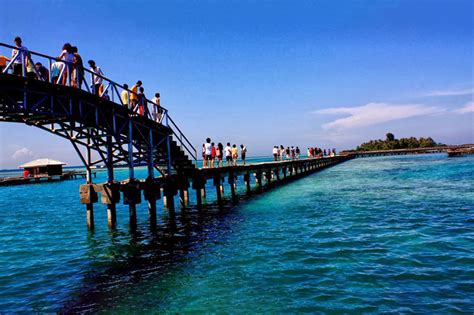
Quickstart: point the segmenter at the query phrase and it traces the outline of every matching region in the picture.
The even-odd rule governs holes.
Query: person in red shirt
[[[216,148],[214,142],[212,142],[211,145],[211,158],[210,167],[212,168],[214,167],[214,163],[216,156]]]

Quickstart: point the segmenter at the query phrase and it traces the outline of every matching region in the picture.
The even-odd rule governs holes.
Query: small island
[[[386,133],[386,140],[371,140],[358,146],[354,151],[375,151],[386,150],[407,149],[426,148],[431,147],[446,146],[443,144],[435,142],[431,137],[424,138],[424,137],[417,138],[415,137],[396,139],[393,133]]]

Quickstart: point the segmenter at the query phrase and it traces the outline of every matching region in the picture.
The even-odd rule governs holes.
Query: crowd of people
[[[301,151],[298,146],[285,147],[282,145],[278,146],[274,146],[272,152],[274,161],[296,160],[300,159]],[[308,147],[307,150],[307,158],[320,158],[330,156],[336,156],[336,149],[323,149],[315,147]]]
[[[225,159],[225,166],[237,166],[237,162],[239,158],[239,149],[236,144],[231,145],[228,141],[225,147],[220,142],[216,145],[212,142],[210,138],[207,138],[205,143],[202,146],[202,150],[203,168],[209,168],[220,167],[224,166],[224,157]],[[244,144],[240,144],[240,158],[244,166],[246,163],[247,148]]]
[[[11,68],[11,74],[18,76],[25,76],[30,79],[36,79],[62,85],[69,85],[80,89],[85,81],[84,77],[85,73],[83,61],[77,47],[67,43],[63,45],[61,52],[54,62],[51,63],[50,69],[46,68],[42,63],[38,62],[34,63],[31,54],[23,44],[20,36],[14,39],[15,47],[12,51],[11,59],[5,56],[0,56],[0,72],[4,72],[8,62],[14,61]],[[155,93],[155,97],[149,102],[144,93],[144,88],[140,80],[135,83],[129,91],[127,84],[123,84],[123,89],[120,95],[121,103],[136,114],[148,117],[158,122],[161,122],[163,111],[160,102],[160,93]],[[91,78],[91,92],[109,101],[108,88],[104,86],[104,79],[108,80],[104,75],[101,69],[94,60],[89,60],[88,63],[92,77]]]

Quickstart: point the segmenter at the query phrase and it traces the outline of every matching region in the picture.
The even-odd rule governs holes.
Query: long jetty
[[[453,150],[459,150],[474,151],[474,144],[463,144],[459,145],[450,145],[430,147],[418,148],[399,149],[385,150],[359,151],[343,151],[339,154],[358,158],[363,157],[388,156],[397,155],[420,154],[438,153],[447,152]]]
[[[179,194],[180,208],[186,208],[190,206],[189,189],[192,188],[195,192],[195,207],[203,210],[203,201],[206,197],[206,183],[211,180],[215,190],[215,201],[207,199],[206,201],[215,202],[221,208],[226,201],[224,187],[227,182],[230,202],[238,201],[237,182],[239,177],[243,178],[246,194],[263,192],[274,187],[302,177],[351,159],[351,156],[337,156],[333,157],[258,163],[245,165],[198,169],[188,173],[142,180],[127,180],[119,182],[110,182],[99,184],[85,184],[80,186],[80,203],[87,205],[87,225],[91,230],[94,226],[94,208],[93,204],[98,202],[100,193],[101,203],[107,207],[107,219],[109,228],[115,228],[117,220],[116,205],[123,199],[123,203],[129,206],[129,212],[130,228],[135,229],[137,221],[136,205],[142,203],[142,197],[148,204],[150,224],[156,225],[156,204],[158,200],[163,199],[163,207],[169,211],[171,215],[175,215],[175,205],[174,198]]]

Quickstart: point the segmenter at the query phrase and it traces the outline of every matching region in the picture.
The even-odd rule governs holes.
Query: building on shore
[[[59,175],[63,174],[62,166],[67,164],[60,161],[44,158],[46,159],[39,159],[20,165],[19,167],[24,169],[24,177],[42,177]]]

